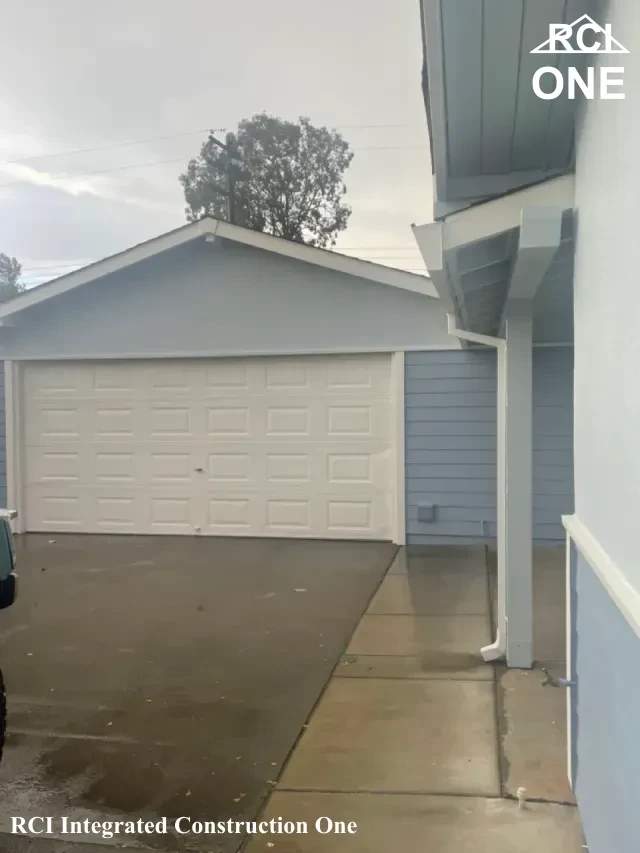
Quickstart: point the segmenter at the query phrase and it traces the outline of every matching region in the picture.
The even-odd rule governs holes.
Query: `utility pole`
[[[212,142],[222,149],[225,153],[225,168],[227,183],[227,214],[228,220],[231,224],[235,224],[235,188],[233,179],[231,173],[231,156],[229,146],[216,138],[211,131],[209,138]]]

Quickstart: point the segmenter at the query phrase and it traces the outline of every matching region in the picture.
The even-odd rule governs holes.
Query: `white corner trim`
[[[20,380],[19,365],[12,361],[4,361],[5,396],[5,413],[6,435],[5,443],[7,508],[17,510],[18,516],[11,524],[13,532],[18,533],[22,532],[24,527],[22,491],[21,444],[22,431],[20,421]]]
[[[16,477],[15,454],[16,431],[14,422],[15,402],[14,365],[13,361],[4,361],[4,401],[6,437],[5,442],[6,464],[6,491],[7,509],[17,509],[16,492]]]
[[[638,637],[640,637],[640,592],[629,582],[621,569],[610,557],[593,535],[575,514],[571,516],[563,516],[562,521],[568,535],[596,574],[627,621]]]
[[[168,250],[204,236],[215,236],[335,271],[437,299],[436,289],[428,277],[343,255],[336,252],[316,248],[211,218],[206,218],[187,225],[39,286],[35,287],[0,306],[0,321],[30,307],[106,276],[123,270]]]
[[[406,545],[406,505],[405,482],[405,352],[395,352],[392,358],[392,383],[394,391],[395,421],[395,434],[394,438],[396,462],[395,505],[395,543],[401,546]]]

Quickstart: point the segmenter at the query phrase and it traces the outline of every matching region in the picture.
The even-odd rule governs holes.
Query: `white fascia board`
[[[431,281],[438,296],[447,313],[456,314],[457,308],[453,293],[453,283],[450,279],[444,258],[443,243],[443,223],[433,223],[420,226],[412,225],[414,236],[430,276]]]
[[[451,203],[461,205],[465,202],[469,205],[495,198],[549,180],[565,173],[564,169],[534,169],[530,170],[521,170],[499,174],[479,174],[461,177],[449,177],[447,184],[448,198]]]
[[[168,250],[172,249],[203,236],[222,238],[332,270],[437,299],[437,292],[431,281],[427,277],[416,274],[297,243],[211,218],[205,218],[146,242],[30,290],[0,306],[0,325],[8,325],[5,319],[39,303],[111,274],[116,273]]]
[[[426,57],[430,116],[429,131],[431,136],[434,179],[434,199],[449,200],[448,180],[447,127],[442,23],[441,0],[421,0],[423,12],[424,40],[426,45]],[[434,202],[434,214],[436,209]]]
[[[229,240],[332,270],[423,295],[437,298],[436,289],[427,277],[340,254],[336,251],[321,249],[220,221],[215,235]]]
[[[0,320],[46,300],[60,295],[105,276],[118,272],[163,252],[191,241],[204,234],[215,234],[219,223],[215,220],[209,219],[192,223],[141,244],[25,292],[6,303],[0,306]]]
[[[568,210],[574,208],[574,175],[564,175],[543,182],[447,216],[442,223],[443,250],[447,251],[500,234],[520,226],[523,208],[545,206]]]

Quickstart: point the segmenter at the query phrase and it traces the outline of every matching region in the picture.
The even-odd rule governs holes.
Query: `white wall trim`
[[[77,354],[61,353],[52,353],[44,355],[19,355],[20,362],[85,361],[96,361],[107,360],[116,361],[174,359],[221,358],[286,357],[334,355],[377,354],[403,352],[444,351],[460,350],[460,343],[452,339],[451,343],[432,345],[414,345],[398,347],[390,345],[377,347],[367,346],[350,347],[344,346],[321,349],[293,350],[246,350],[238,351],[212,350],[188,352],[178,352],[120,353],[116,356],[112,353],[81,353]],[[3,354],[0,346],[0,358],[11,359],[11,353]]]
[[[12,530],[17,534],[24,530],[23,498],[22,457],[22,441],[23,433],[21,422],[21,374],[18,362],[4,361],[5,390],[5,413],[6,435],[5,443],[7,508],[17,510],[18,514],[17,518],[11,522]]]
[[[566,656],[567,660],[566,667],[566,678],[569,683],[574,682],[577,676],[574,670],[573,629],[574,621],[574,615],[572,605],[572,578],[574,574],[576,555],[576,547],[570,536],[566,536]],[[567,691],[566,713],[567,721],[567,767],[568,779],[572,790],[575,791],[574,739],[577,734],[574,730],[573,723],[575,700],[575,689],[571,686]]]
[[[405,482],[405,353],[401,351],[395,353],[392,358],[392,383],[394,391],[395,421],[395,430],[394,441],[396,461],[395,504],[395,543],[402,546],[406,544],[406,505]]]
[[[580,520],[576,514],[569,516],[563,516],[562,521],[568,535],[591,567],[637,636],[640,637],[640,592],[630,583],[621,569],[610,557],[586,526]]]

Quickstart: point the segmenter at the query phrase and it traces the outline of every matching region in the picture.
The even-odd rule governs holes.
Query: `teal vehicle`
[[[17,515],[16,511],[0,510],[0,609],[4,609],[14,604],[17,588],[15,570],[15,555],[13,539],[10,523]],[[6,695],[3,675],[0,669],[0,761],[3,753],[6,727]]]

